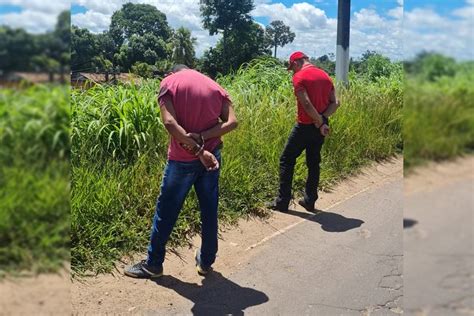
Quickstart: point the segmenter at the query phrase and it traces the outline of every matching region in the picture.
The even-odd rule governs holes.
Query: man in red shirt
[[[201,213],[202,231],[202,239],[201,248],[196,251],[195,259],[198,273],[203,275],[210,271],[211,266],[215,260],[218,247],[217,233],[218,229],[218,187],[220,158],[221,136],[231,131],[237,127],[237,122],[228,93],[219,85],[208,77],[183,65],[178,65],[173,68],[171,75],[162,80],[158,97],[163,124],[171,136],[168,152],[168,160],[164,173],[155,213],[148,252],[148,258],[125,269],[125,275],[138,278],[156,278],[162,275],[167,242],[189,190],[194,186],[199,203]]]
[[[280,159],[280,185],[278,197],[268,205],[271,209],[287,212],[292,195],[291,192],[292,182],[296,160],[305,149],[306,153],[306,162],[308,170],[304,199],[298,200],[299,204],[309,211],[314,211],[314,205],[318,197],[317,191],[319,183],[320,171],[320,154],[324,139],[329,133],[329,126],[328,117],[334,113],[339,105],[331,78],[326,73],[309,62],[309,58],[303,53],[298,51],[290,56],[288,69],[293,72],[293,83],[294,91],[297,101],[297,122],[290,135]]]

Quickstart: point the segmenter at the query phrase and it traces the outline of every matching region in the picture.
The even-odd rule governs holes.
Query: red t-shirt
[[[311,102],[318,113],[322,114],[327,108],[329,104],[330,93],[334,88],[332,80],[327,73],[313,65],[306,64],[300,71],[293,75],[293,79],[294,93],[304,89],[307,93]],[[303,106],[297,100],[297,119],[298,123],[307,124],[312,124],[313,120],[311,118],[305,111]]]
[[[186,130],[186,132],[200,133],[216,125],[219,121],[224,100],[230,100],[228,93],[218,84],[208,77],[194,70],[186,69],[173,74],[163,79],[160,85],[160,92],[158,97],[160,106],[165,105],[161,98],[168,94],[171,98],[176,114],[177,123]],[[189,153],[181,146],[177,140],[171,137],[168,152],[168,159],[183,162],[192,161],[199,158]],[[206,150],[213,151],[221,142],[221,138],[214,138],[206,140],[205,145]]]

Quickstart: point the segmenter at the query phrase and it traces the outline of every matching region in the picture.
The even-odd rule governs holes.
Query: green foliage
[[[231,0],[227,1],[213,0],[200,0],[200,9],[204,28],[208,30],[210,35],[214,35],[220,32],[224,33],[225,38],[230,30],[237,32],[241,27],[252,23],[250,13],[254,8],[253,0]]]
[[[123,5],[121,9],[117,11],[112,15],[110,27],[110,33],[116,45],[121,47],[126,41],[130,41],[135,36],[143,37],[147,35],[151,37],[151,36],[167,41],[171,35],[171,30],[168,24],[166,16],[153,5],[145,4],[134,4],[129,2]]]
[[[138,62],[136,62],[132,67],[131,72],[140,76],[144,78],[151,78],[153,77],[154,67],[146,63]]]
[[[456,74],[457,68],[456,61],[452,58],[444,56],[440,54],[434,53],[422,52],[411,62],[407,62],[407,72],[411,74],[415,74],[420,77],[420,80],[435,81],[439,78],[446,76],[448,77],[452,77]]]
[[[439,77],[433,81],[434,77],[426,76],[427,73],[431,73],[432,67],[431,63],[422,62],[421,65],[416,65],[421,73],[413,73],[407,77],[406,83],[403,130],[404,143],[404,157],[405,167],[410,170],[415,166],[427,161],[433,160],[438,161],[455,157],[474,150],[474,89],[472,84],[474,77],[471,63],[461,63],[457,65],[458,71],[453,77],[449,76]]]
[[[149,81],[141,86],[120,86],[98,87],[83,92],[75,91],[72,98],[73,115],[72,190],[71,238],[72,242],[72,267],[77,273],[111,271],[114,261],[134,251],[144,251],[148,241],[150,227],[163,170],[166,160],[168,136],[159,117],[159,109],[156,104],[157,81]],[[220,219],[222,223],[235,222],[239,217],[263,213],[262,205],[276,193],[278,182],[278,161],[286,139],[295,121],[296,109],[290,74],[277,60],[270,58],[253,61],[232,74],[219,77],[218,81],[231,94],[240,128],[224,137],[223,159],[220,186]],[[368,161],[387,157],[401,150],[401,137],[402,77],[395,73],[390,77],[373,83],[355,79],[350,90],[340,90],[341,108],[331,120],[333,135],[327,139],[324,149],[321,182],[323,188],[329,187],[337,180],[354,172]],[[195,195],[192,191],[184,206],[172,235],[172,244],[181,243],[198,231],[200,224],[198,207]],[[303,156],[298,162],[295,175],[295,188],[301,189],[306,173]]]
[[[93,163],[106,160],[110,158],[125,163],[133,163],[140,157],[154,151],[153,156],[158,155],[156,151],[166,151],[167,136],[159,117],[159,109],[155,102],[158,83],[152,81],[147,85],[141,87],[133,85],[98,86],[86,91],[73,90],[71,95],[72,103],[72,118],[71,122],[72,130],[72,162],[74,166],[81,161],[90,159]]]
[[[14,71],[59,71],[60,68],[64,73],[69,68],[70,60],[69,50],[70,46],[69,26],[70,12],[65,10],[58,16],[58,20],[54,30],[45,34],[30,34],[22,29],[14,29],[0,25],[0,70],[5,72]]]
[[[37,52],[33,39],[33,35],[29,34],[25,31],[21,29],[12,29],[8,27],[0,27],[0,70],[7,71],[11,69],[26,70],[30,67],[28,60]]]
[[[270,55],[271,52],[267,49],[264,30],[259,24],[253,22],[249,24],[242,24],[240,28],[227,33],[226,36],[219,40],[215,48],[212,48],[204,53],[201,64],[201,70],[205,73],[214,78],[219,74],[227,74],[238,69],[241,65],[261,56]]]
[[[0,90],[0,278],[5,272],[16,274],[55,271],[68,261],[70,253],[69,234],[69,216],[70,212],[69,195],[69,164],[68,160],[69,148],[69,89],[65,87],[34,86],[28,89],[18,90]]]
[[[331,76],[335,76],[335,57],[333,53],[329,53],[329,54],[324,55],[317,58],[316,59],[312,58],[311,57],[310,62],[319,68],[323,70]]]
[[[196,38],[191,37],[191,33],[187,28],[181,27],[175,31],[173,35],[171,45],[172,43],[172,60],[174,64],[184,64],[190,67],[195,67],[195,55],[194,46],[196,43]]]
[[[34,86],[25,90],[1,90],[0,97],[0,159],[1,163],[13,164],[18,157],[23,161],[37,165],[46,164],[52,159],[68,159],[70,144],[69,135],[70,114],[69,107],[69,89],[65,87]]]

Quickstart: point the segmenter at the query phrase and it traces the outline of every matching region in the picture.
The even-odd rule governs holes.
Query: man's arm
[[[316,110],[311,102],[307,93],[306,90],[302,89],[296,92],[296,96],[298,100],[298,101],[303,107],[306,113],[310,116],[313,121],[318,127],[322,125],[323,123],[323,119],[321,115]]]
[[[323,115],[327,118],[331,115],[335,113],[340,104],[336,97],[336,94],[335,89],[333,89],[330,94],[330,102],[327,108],[324,112]]]
[[[207,130],[202,132],[201,135],[204,140],[219,137],[237,128],[238,124],[235,114],[234,110],[230,101],[226,99],[224,100],[222,108],[220,117],[221,121],[217,124],[211,128]]]
[[[175,138],[180,143],[194,147],[198,144],[196,142],[184,129],[184,128],[179,125],[176,119],[176,114],[171,98],[166,95],[161,97],[158,101],[161,106],[161,117],[165,127],[171,136]]]

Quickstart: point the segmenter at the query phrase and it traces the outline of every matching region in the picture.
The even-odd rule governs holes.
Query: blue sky
[[[462,59],[474,59],[474,0],[351,0],[351,42],[350,53],[355,58],[367,50],[376,50],[394,59],[410,58],[423,49],[437,51]],[[191,30],[198,43],[196,50],[198,56],[217,42],[218,36],[210,37],[202,27],[199,14],[199,0],[58,0],[54,1],[40,0],[0,0],[0,24],[6,24],[15,27],[23,27],[32,32],[44,32],[53,28],[57,14],[62,10],[71,8],[73,23],[81,27],[87,28],[93,32],[101,32],[107,29],[113,12],[126,2],[147,3],[155,5],[158,9],[166,14],[170,25],[176,27],[185,26]],[[337,0],[254,0],[256,8],[252,13],[253,19],[264,26],[274,19],[281,19],[297,34],[294,42],[278,50],[278,57],[285,58],[294,50],[303,50],[313,57],[335,52],[337,8]]]

